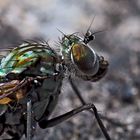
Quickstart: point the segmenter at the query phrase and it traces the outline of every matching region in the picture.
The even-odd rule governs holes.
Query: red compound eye
[[[78,70],[80,70],[83,74],[88,75],[93,75],[97,73],[99,66],[99,62],[97,58],[98,58],[98,57],[92,48],[91,49],[88,45],[84,44],[76,43],[78,44],[74,44],[71,49],[71,57],[72,61]]]

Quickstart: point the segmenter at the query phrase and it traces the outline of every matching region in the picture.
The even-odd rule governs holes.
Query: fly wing
[[[20,84],[20,81],[16,80],[11,80],[13,81],[2,83],[0,83],[0,105],[8,104],[10,102],[16,99],[17,100],[18,100],[24,97],[24,96],[26,92],[26,88],[16,89]]]

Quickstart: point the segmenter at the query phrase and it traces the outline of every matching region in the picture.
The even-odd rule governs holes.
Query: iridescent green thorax
[[[70,51],[72,46],[75,44],[76,44],[81,41],[81,38],[73,34],[72,35],[68,35],[63,37],[61,43],[60,41],[61,45],[61,49],[62,57],[64,57],[64,59],[69,59],[66,57],[70,57],[69,54],[70,56]]]
[[[0,108],[2,104],[3,105],[7,106],[7,104],[11,104],[17,102],[23,112],[21,113],[23,113],[26,108],[27,97],[30,96],[30,97],[32,101],[33,118],[35,118],[35,120],[39,120],[43,118],[47,118],[54,109],[57,103],[60,92],[61,89],[64,72],[61,64],[60,59],[56,52],[51,48],[49,46],[47,43],[42,43],[28,42],[30,43],[25,43],[15,48],[10,50],[9,54],[2,59],[0,65]],[[16,90],[14,90],[15,88],[20,86],[20,89]],[[43,79],[38,79],[38,77],[41,78],[45,78]],[[46,116],[45,112],[49,113]],[[34,78],[36,79],[31,81],[31,79],[35,79]]]
[[[0,69],[0,77],[2,78],[9,74],[13,73],[14,74],[20,74],[24,72],[29,70],[31,74],[34,71],[30,71],[30,69],[37,68],[38,68],[38,72],[45,75],[46,74],[53,74],[55,71],[55,65],[57,64],[58,58],[57,54],[51,49],[47,43],[24,43],[18,47],[13,49],[8,55],[1,60]]]

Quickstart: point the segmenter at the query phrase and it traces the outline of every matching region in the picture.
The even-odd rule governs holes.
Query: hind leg
[[[69,77],[69,81],[71,86],[74,91],[74,93],[75,93],[82,104],[83,105],[87,104],[86,103],[86,101],[85,101],[77,87],[73,81],[71,77]],[[99,114],[100,118],[107,121],[108,122],[114,125],[114,126],[123,127],[121,128],[126,128],[127,124],[117,121],[119,120],[114,120],[103,115],[104,114]],[[91,113],[93,114],[95,113],[91,110],[87,110]]]

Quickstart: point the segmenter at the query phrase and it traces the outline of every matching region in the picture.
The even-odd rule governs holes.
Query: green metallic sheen
[[[25,43],[16,48],[12,49],[10,53],[4,58],[1,60],[0,71],[0,82],[2,83],[6,81],[5,77],[11,73],[17,75],[19,74],[22,78],[20,79],[23,79],[27,77],[45,76],[50,75],[50,78],[41,81],[40,80],[41,84],[39,88],[35,88],[34,91],[31,89],[35,87],[31,87],[30,86],[29,84],[30,90],[28,94],[32,97],[32,104],[34,114],[33,115],[36,120],[39,120],[44,117],[44,118],[49,117],[49,115],[54,109],[57,103],[61,88],[63,77],[64,79],[64,71],[60,72],[56,70],[56,65],[60,64],[59,60],[59,56],[57,55],[53,49],[51,49],[47,43],[38,43],[32,42],[34,43]],[[25,98],[19,100],[18,103],[25,107],[26,107],[26,95]],[[2,109],[1,114],[3,110],[4,112],[3,106],[4,105],[0,105],[0,109]],[[39,99],[38,99],[36,94],[35,92],[37,92],[39,97]],[[23,62],[29,59],[30,60],[25,63]],[[46,112],[50,112],[47,115]],[[15,79],[17,78],[16,76]]]
[[[1,60],[0,71],[0,75],[1,79],[5,76],[10,73],[19,74],[20,74],[30,68],[33,68],[39,60],[41,63],[40,68],[40,72],[43,74],[51,74],[55,72],[51,70],[55,69],[50,67],[53,67],[57,61],[57,56],[55,52],[47,45],[49,44],[37,43],[24,43],[18,47],[13,49],[6,57]]]
[[[69,35],[67,35],[63,37],[61,43],[60,41],[61,45],[61,49],[62,57],[63,55],[64,59],[68,60],[66,59],[69,59],[70,55],[70,50],[73,45],[79,43],[81,40],[82,42],[81,38],[73,34]]]

